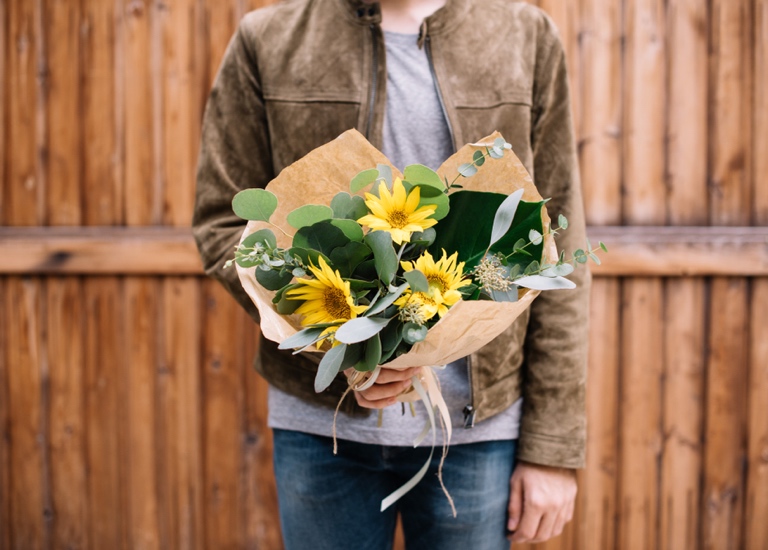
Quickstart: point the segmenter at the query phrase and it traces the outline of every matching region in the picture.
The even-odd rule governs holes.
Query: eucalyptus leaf
[[[340,228],[334,226],[328,219],[314,224],[310,226],[304,227],[298,230],[293,239],[293,247],[309,250],[315,250],[327,256],[336,248],[346,244],[351,241]]]
[[[542,271],[541,275],[545,277],[549,277],[566,276],[570,274],[574,271],[574,267],[568,263],[563,263],[548,268]]]
[[[368,211],[363,197],[350,195],[349,193],[343,191],[334,196],[331,202],[330,206],[333,211],[333,217],[337,219],[345,219],[356,220],[368,214]]]
[[[302,348],[317,341],[320,335],[326,329],[321,327],[311,327],[302,330],[284,340],[278,345],[278,349],[284,350]]]
[[[379,176],[379,170],[374,168],[362,171],[353,178],[350,183],[350,189],[353,194],[358,192],[373,183]]]
[[[378,365],[382,355],[382,346],[380,336],[380,334],[376,334],[366,342],[364,358],[355,365],[356,370],[369,372],[374,370]]]
[[[477,150],[473,154],[473,161],[475,165],[475,166],[479,167],[483,165],[485,161],[485,156],[482,151]]]
[[[235,214],[242,219],[268,222],[278,205],[278,199],[273,193],[259,188],[252,188],[243,190],[236,194],[232,201],[232,207]]]
[[[379,278],[385,285],[391,284],[398,267],[397,256],[393,247],[391,235],[385,231],[372,231],[365,236],[364,241],[373,252],[376,271]]]
[[[601,261],[599,257],[595,254],[591,252],[589,254],[589,258],[592,259],[595,264],[600,265],[601,265]]]
[[[350,320],[341,325],[334,334],[335,339],[346,344],[351,344],[365,341],[383,330],[391,319],[376,317],[360,317]]]
[[[422,341],[426,338],[428,330],[426,326],[425,326],[410,322],[404,324],[403,331],[403,340],[411,345]]]
[[[458,171],[461,176],[466,177],[470,177],[476,174],[478,170],[473,164],[469,163],[463,163],[458,167]]]
[[[257,243],[265,243],[268,247],[272,249],[276,248],[277,244],[276,238],[273,232],[269,229],[265,228],[266,229],[261,229],[254,232],[249,235],[242,241],[241,246],[251,248]]]
[[[434,241],[436,237],[436,232],[433,226],[426,229],[422,232],[416,232],[411,235],[411,244],[418,245],[427,246],[431,245]]]
[[[513,284],[526,288],[537,290],[576,289],[575,283],[563,277],[556,277],[552,278],[539,275],[532,275],[515,280]]]
[[[415,269],[410,271],[405,272],[403,276],[408,283],[413,292],[418,292],[427,293],[429,290],[429,284],[425,275],[420,271]]]
[[[330,254],[330,258],[332,266],[339,271],[343,278],[350,278],[355,269],[360,263],[368,258],[372,253],[369,247],[359,242],[352,241],[343,246],[336,248]]]
[[[446,187],[439,175],[433,170],[426,166],[419,164],[413,164],[405,167],[403,179],[408,182],[415,185],[418,184],[431,187],[435,189],[439,192],[444,192]]]
[[[496,211],[493,223],[489,247],[499,241],[508,231],[514,218],[516,211],[524,192],[524,189],[519,189],[507,197],[501,204]]]
[[[393,186],[393,177],[392,170],[390,166],[385,164],[377,164],[378,175],[377,179],[381,180],[382,179],[385,181],[387,188],[391,190]]]
[[[331,219],[330,224],[342,230],[346,237],[352,241],[362,242],[364,235],[362,227],[356,221],[349,219]]]
[[[560,214],[558,217],[558,224],[559,228],[564,230],[568,228],[568,221],[566,217],[564,215]]]
[[[295,209],[288,214],[286,219],[289,225],[296,229],[309,226],[322,221],[332,219],[334,215],[333,210],[329,207],[324,205],[306,204]]]
[[[319,264],[319,258],[322,257],[327,264],[331,264],[329,257],[315,250],[294,247],[288,250],[291,255],[301,260],[301,261],[306,267],[311,265],[318,266]]]
[[[279,290],[286,285],[290,283],[294,276],[289,271],[287,274],[283,274],[279,271],[270,269],[268,270],[257,269],[255,272],[256,279],[262,287],[273,292]]]
[[[408,284],[403,284],[395,288],[394,292],[391,292],[381,297],[374,303],[369,308],[365,313],[366,316],[375,315],[383,311],[398,299],[408,287]]]
[[[488,152],[490,156],[494,159],[499,159],[503,158],[504,154],[504,151],[502,147],[498,147],[494,146],[494,147],[490,148]]]
[[[450,210],[450,199],[448,195],[442,193],[433,197],[421,197],[418,207],[420,207],[432,205],[436,207],[435,211],[430,217],[436,220],[441,220],[447,216]]]
[[[537,245],[541,244],[543,239],[542,234],[538,231],[534,229],[531,229],[529,233],[529,239],[532,244]]]
[[[345,344],[340,344],[327,351],[320,362],[316,376],[314,386],[315,392],[319,393],[325,390],[333,381],[339,372],[342,365],[347,347]]]
[[[506,142],[504,138],[500,137],[496,138],[495,138],[493,146],[496,147],[504,148],[506,144]]]
[[[491,290],[490,294],[493,300],[497,302],[514,302],[518,301],[518,286],[513,285],[511,289],[505,291],[495,290]]]
[[[606,245],[601,240],[599,243],[600,248],[604,251],[602,252],[608,252],[608,249]]]

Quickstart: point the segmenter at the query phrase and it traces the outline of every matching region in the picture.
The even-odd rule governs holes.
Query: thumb
[[[508,518],[507,529],[514,532],[517,528],[521,519],[522,511],[523,492],[522,481],[519,477],[513,475],[511,482],[510,500],[508,507]]]

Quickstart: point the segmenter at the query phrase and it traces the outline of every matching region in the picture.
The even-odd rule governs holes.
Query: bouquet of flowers
[[[241,283],[259,310],[263,335],[288,350],[323,353],[315,381],[315,391],[324,391],[341,370],[355,369],[348,388],[360,390],[373,384],[382,368],[440,366],[473,353],[504,331],[543,290],[574,288],[566,277],[576,264],[598,259],[590,245],[567,258],[556,250],[554,236],[568,224],[562,215],[554,228],[529,174],[501,135],[493,134],[479,143],[466,145],[435,171],[421,165],[409,165],[402,174],[360,134],[352,129],[283,170],[265,189],[242,190],[232,201],[235,213],[249,222],[231,263],[236,263]],[[435,444],[435,410],[450,440],[450,417],[431,368],[425,368],[401,400],[422,400],[431,421],[415,445],[431,430]],[[428,462],[412,480],[382,503],[383,510],[418,482],[427,470]]]

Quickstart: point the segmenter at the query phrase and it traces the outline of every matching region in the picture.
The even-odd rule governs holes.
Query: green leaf
[[[379,363],[382,355],[382,346],[380,336],[381,335],[377,334],[367,341],[365,348],[365,352],[363,360],[354,365],[356,370],[365,372],[373,371]]]
[[[368,316],[377,314],[383,311],[397,300],[409,286],[408,284],[402,284],[396,288],[394,292],[389,293],[379,298],[376,302],[371,305],[364,315]]]
[[[377,334],[387,326],[391,319],[376,317],[359,317],[346,322],[338,328],[334,335],[335,339],[346,344],[351,344],[365,341]]]
[[[601,261],[597,255],[591,252],[589,254],[589,258],[593,260],[597,265],[601,265]]]
[[[368,246],[358,242],[352,241],[341,247],[334,249],[330,254],[331,265],[340,272],[342,278],[350,278],[356,267],[373,253]]]
[[[497,242],[508,232],[513,220],[518,206],[525,189],[519,189],[507,197],[501,204],[496,211],[493,222],[490,242],[488,246],[491,246]]]
[[[375,169],[369,169],[360,172],[350,181],[350,189],[353,194],[357,193],[374,182],[379,176],[379,170]]]
[[[540,245],[542,242],[542,238],[543,240],[542,234],[538,231],[534,229],[531,229],[528,236],[531,243],[535,245]]]
[[[332,209],[328,206],[322,205],[307,204],[299,207],[290,212],[287,216],[287,222],[296,229],[312,225],[319,222],[332,219],[334,214]]]
[[[278,200],[276,196],[272,193],[263,189],[253,188],[243,190],[236,194],[232,201],[232,208],[236,215],[243,219],[268,222],[271,216],[277,208]]]
[[[379,278],[385,285],[391,284],[398,267],[397,256],[393,247],[391,235],[385,231],[372,231],[365,236],[364,241],[370,248],[373,252],[376,271]]]
[[[292,247],[288,252],[295,257],[301,260],[302,263],[306,266],[312,265],[317,266],[319,265],[319,257],[323,257],[327,264],[331,263],[330,259],[323,254],[315,250],[311,250],[297,247]]]
[[[293,247],[309,250],[316,250],[327,256],[337,247],[346,245],[350,240],[341,229],[333,225],[330,221],[326,220],[314,224],[310,226],[299,229],[293,239]]]
[[[439,193],[443,193],[446,187],[439,175],[433,170],[421,164],[413,164],[405,167],[403,179],[408,182],[414,185],[418,185],[422,187],[430,187]],[[423,196],[427,196],[426,190],[421,190]]]
[[[382,346],[382,351],[383,355],[387,352],[392,351],[398,347],[402,339],[402,332],[403,324],[399,322],[391,322],[380,334]]]
[[[505,148],[506,142],[503,137],[499,137],[494,140],[494,144],[493,145],[494,147]]]
[[[601,240],[599,243],[600,248],[605,252],[607,253],[608,251],[607,246]]]
[[[528,243],[529,242],[522,238],[519,238],[515,243],[513,247],[514,252],[524,248]]]
[[[443,249],[457,252],[459,261],[465,262],[465,273],[475,267],[485,253],[490,242],[495,212],[508,196],[503,194],[463,190],[450,195],[450,212],[440,223],[435,242],[427,249],[435,257],[440,257]],[[529,245],[525,252],[513,253],[515,243],[527,236],[531,229],[542,230],[541,210],[543,202],[532,203],[520,201],[511,226],[507,233],[491,247],[491,252],[501,252],[507,255],[512,254],[508,259],[509,265],[520,264],[528,265],[530,258],[542,258],[543,245]]]
[[[409,195],[414,188],[418,188],[420,197],[433,197],[438,196],[445,193],[444,188],[437,188],[430,185],[419,183],[412,183],[408,181],[404,181],[403,185]]]
[[[434,241],[436,237],[436,232],[433,226],[426,229],[422,232],[416,232],[411,235],[411,244],[416,245],[427,246],[431,245]]]
[[[568,263],[561,263],[563,264],[558,264],[547,269],[546,269],[540,273],[543,276],[547,277],[566,276],[570,274],[574,271],[574,267]]]
[[[568,221],[566,217],[564,215],[560,214],[558,217],[558,224],[559,228],[564,230],[568,228]]]
[[[514,283],[519,286],[531,289],[538,290],[572,289],[576,287],[575,283],[562,277],[554,277],[554,278],[537,275],[533,275],[514,280]]]
[[[574,258],[577,262],[582,264],[586,263],[588,258],[584,250],[580,249],[577,249],[574,253]]]
[[[267,271],[260,269],[256,269],[255,272],[256,279],[266,290],[275,291],[279,290],[286,285],[290,283],[294,276],[290,272],[283,274],[279,271],[271,269]]]
[[[447,216],[450,210],[450,199],[448,195],[442,193],[433,197],[421,197],[418,207],[420,208],[424,206],[432,205],[436,206],[436,210],[430,217],[436,220],[442,220]]]
[[[479,151],[475,151],[473,155],[473,159],[475,166],[479,167],[483,165],[485,161],[485,156],[483,152],[478,150]]]
[[[290,299],[286,293],[289,290],[302,286],[298,284],[288,284],[275,296],[277,303],[273,298],[277,312],[283,315],[289,315],[294,313],[304,302],[303,300]]]
[[[425,275],[421,271],[417,270],[412,270],[404,273],[403,276],[408,283],[413,292],[421,292],[425,293],[429,291],[429,284]]]
[[[469,163],[463,163],[458,167],[458,171],[461,176],[466,177],[471,177],[477,173],[477,168],[473,164]]]
[[[393,176],[392,171],[390,166],[385,164],[378,164],[377,169],[379,174],[377,179],[381,180],[382,179],[384,180],[388,189],[392,190],[393,184]]]
[[[364,236],[362,227],[357,222],[350,219],[334,219],[330,221],[331,225],[342,230],[346,237],[352,241],[362,242]]]
[[[278,349],[285,350],[302,348],[312,344],[318,340],[320,335],[325,329],[321,327],[311,327],[302,330],[284,340],[278,345]]]
[[[409,344],[413,344],[422,341],[426,338],[428,330],[426,326],[416,324],[416,323],[409,322],[404,324],[403,331],[403,340]]]
[[[336,219],[345,219],[356,220],[368,214],[364,198],[356,195],[354,196],[342,191],[335,196],[331,201],[330,206]]]
[[[516,302],[518,299],[518,287],[513,284],[512,288],[506,291],[495,290],[491,290],[490,294],[493,300],[497,302]]]
[[[331,349],[325,353],[318,367],[314,385],[315,392],[319,393],[325,390],[333,381],[339,372],[343,363],[347,345],[342,344],[331,348]]]
[[[272,249],[276,248],[277,244],[275,234],[269,229],[264,228],[256,231],[246,237],[241,244],[241,246],[251,248],[257,243],[261,243],[265,244]]]

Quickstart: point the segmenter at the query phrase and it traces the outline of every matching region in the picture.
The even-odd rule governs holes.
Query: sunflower
[[[421,311],[427,320],[436,313],[441,317],[447,312],[449,308],[461,299],[461,293],[457,290],[471,283],[470,279],[463,278],[464,261],[457,264],[458,253],[454,253],[449,257],[444,249],[442,256],[436,263],[429,252],[424,252],[415,262],[405,261],[400,264],[405,271],[418,270],[424,274],[429,284],[429,289],[428,293],[405,291],[404,295],[394,303],[402,307],[414,300],[418,303],[423,304]],[[427,315],[434,309],[434,313]]]
[[[338,271],[332,270],[320,255],[318,268],[310,264],[309,269],[316,279],[296,279],[303,286],[285,292],[289,300],[304,300],[303,304],[295,311],[302,316],[302,326],[351,320],[355,318],[368,307],[355,304],[351,296],[350,283],[342,279]],[[338,327],[329,327],[321,335],[328,336],[334,333]],[[318,349],[326,339],[324,338],[317,343]]]
[[[430,205],[419,208],[420,192],[418,185],[407,194],[400,178],[396,178],[393,185],[393,193],[389,191],[383,181],[379,186],[379,198],[370,192],[365,194],[365,203],[371,213],[357,220],[361,225],[369,226],[371,230],[382,230],[387,231],[391,234],[393,242],[400,244],[410,241],[410,237],[413,232],[420,232],[435,225],[438,221],[428,218],[436,211],[436,206]]]

